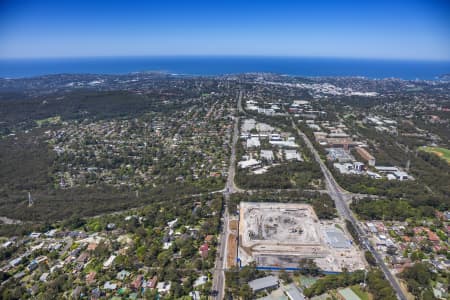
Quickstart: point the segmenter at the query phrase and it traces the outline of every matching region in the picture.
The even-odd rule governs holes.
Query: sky
[[[450,60],[450,0],[401,0],[351,1],[347,0],[275,1],[254,0],[240,1],[232,0],[186,1],[139,1],[125,0],[121,1],[67,0],[52,1],[0,0],[0,59],[15,58],[31,58],[109,56],[212,55],[291,56],[393,59],[420,60]]]

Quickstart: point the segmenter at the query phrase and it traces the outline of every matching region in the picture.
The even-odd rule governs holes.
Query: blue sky
[[[439,60],[450,60],[450,1],[381,0],[375,1],[322,0],[308,1],[237,1],[233,0],[185,1],[92,1],[77,0],[43,1],[1,0],[0,5],[0,58],[27,57],[139,56],[152,55],[249,55],[296,56]]]

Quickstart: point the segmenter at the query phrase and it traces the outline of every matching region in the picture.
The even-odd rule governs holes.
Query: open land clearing
[[[241,202],[240,207],[239,238],[239,258],[243,265],[256,260],[257,266],[276,269],[291,268],[297,268],[300,258],[312,258],[323,271],[340,272],[344,267],[351,271],[364,268],[365,266],[362,254],[353,244],[349,236],[336,226],[345,227],[338,221],[321,221],[317,217],[311,205],[296,203]]]
[[[238,220],[230,220],[229,223],[229,229],[233,231],[237,231],[238,229]]]
[[[227,268],[230,268],[236,265],[237,259],[237,247],[238,245],[237,240],[238,224],[238,220],[236,219],[231,219],[233,220],[229,220],[228,225],[229,229],[229,233],[227,237],[227,251],[226,264]]]
[[[227,248],[228,249],[227,256],[227,267],[230,268],[234,267],[236,264],[237,243],[236,235],[234,234],[230,234],[228,235]]]
[[[424,146],[426,147],[421,147],[420,150],[431,153],[435,154],[441,158],[445,160],[450,164],[450,150],[445,148],[435,147],[430,147]]]

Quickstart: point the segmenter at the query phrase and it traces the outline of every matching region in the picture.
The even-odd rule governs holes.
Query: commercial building
[[[279,286],[279,282],[277,277],[273,276],[269,276],[257,279],[256,279],[248,283],[253,292],[257,292],[265,289],[274,288],[278,288]]]
[[[249,168],[253,168],[258,167],[261,165],[261,162],[255,159],[250,159],[248,160],[240,161],[238,162],[238,166],[243,169]]]
[[[256,125],[256,121],[253,119],[245,119],[241,127],[241,132],[244,134],[249,134],[254,128],[255,130]]]
[[[374,157],[365,149],[361,147],[356,147],[356,150],[359,155],[370,165],[368,166],[375,166],[376,162],[375,157]]]
[[[260,147],[260,141],[258,137],[252,137],[248,139],[247,139],[246,143],[246,147],[249,148],[256,148]]]
[[[287,149],[284,150],[286,160],[292,160],[303,161],[303,160],[297,150]]]
[[[365,166],[364,165],[363,163],[359,162],[357,162],[357,161],[353,163],[353,166],[354,170],[359,171],[357,172],[361,172],[363,171]]]
[[[397,172],[400,170],[396,167],[386,166],[375,166],[375,169],[379,172],[384,173]]]
[[[344,174],[356,174],[358,173],[354,168],[353,164],[349,163],[335,163],[334,162],[333,167],[339,171],[339,173]]]
[[[269,162],[272,162],[274,159],[274,155],[272,150],[261,150],[260,154],[260,158],[265,160]]]
[[[324,149],[327,151],[327,159],[331,161],[336,161],[340,163],[350,162],[354,161],[354,157],[348,152],[350,151],[340,148],[328,148]]]
[[[350,147],[355,145],[355,144],[351,138],[347,137],[332,138],[328,137],[326,140],[326,142],[329,146],[334,147],[341,147],[345,149],[347,149]]]
[[[398,172],[393,172],[393,174],[396,178],[396,179],[401,181],[406,180],[410,179],[409,178],[409,176],[406,172],[400,171],[396,171]]]

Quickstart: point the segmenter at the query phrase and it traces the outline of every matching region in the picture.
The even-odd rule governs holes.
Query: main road
[[[340,216],[351,222],[359,237],[362,247],[371,252],[387,279],[395,291],[399,300],[408,300],[394,276],[384,262],[382,257],[371,244],[363,230],[362,230],[352,212],[348,206],[346,199],[348,199],[353,194],[340,187],[327,167],[321,159],[319,154],[307,136],[298,128],[292,119],[292,124],[311,152],[318,163],[324,176],[327,190],[331,198],[334,200],[336,208]]]
[[[222,225],[222,231],[219,238],[219,246],[215,264],[213,277],[212,290],[215,291],[215,295],[216,299],[223,299],[224,295],[225,279],[225,275],[227,251],[228,229],[229,229],[228,220],[229,216],[228,211],[228,207],[230,195],[241,190],[234,185],[236,158],[236,146],[239,136],[239,112],[241,111],[242,91],[239,92],[237,107],[237,111],[234,118],[234,124],[232,138],[231,152],[227,180],[224,191],[223,192],[225,201]]]

